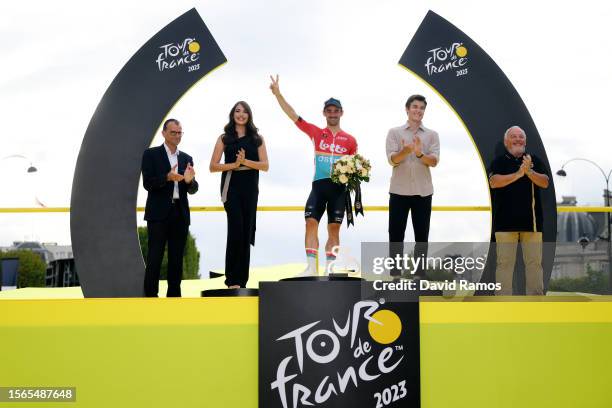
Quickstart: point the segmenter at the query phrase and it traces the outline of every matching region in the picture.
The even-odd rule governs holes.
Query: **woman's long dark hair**
[[[246,133],[245,137],[252,137],[256,147],[260,147],[263,141],[261,136],[258,133],[258,128],[254,125],[252,111],[249,105],[244,101],[238,101],[232,108],[229,114],[229,123],[224,128],[224,133],[222,140],[225,145],[236,143],[238,140],[238,136],[236,130],[236,124],[234,118],[234,113],[237,106],[241,105],[248,115],[248,120],[246,124]]]

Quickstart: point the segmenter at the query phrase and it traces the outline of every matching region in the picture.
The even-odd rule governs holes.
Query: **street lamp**
[[[19,154],[14,154],[2,158],[1,161],[8,159],[16,158],[25,160],[29,162],[29,166],[26,171],[28,172],[26,173],[33,173],[38,172],[38,170],[27,157]],[[46,205],[41,202],[35,194],[35,200],[38,205],[42,207],[46,207]]]
[[[10,155],[3,158],[2,160],[13,158],[20,158],[25,160],[29,162],[30,164],[27,170],[27,173],[33,173],[38,171],[36,167],[33,166],[31,161],[26,157],[22,155],[14,154],[15,155]]]
[[[582,161],[587,162],[597,167],[605,179],[606,185],[604,196],[605,200],[605,206],[610,208],[610,194],[609,187],[610,177],[612,173],[612,169],[606,174],[604,170],[598,164],[591,160],[583,158],[574,158],[565,162],[562,166],[560,170],[558,170],[556,174],[562,177],[568,176],[564,168],[564,167],[571,162],[576,161]],[[612,250],[611,219],[611,215],[609,211],[607,211],[607,234],[608,240],[607,247],[609,280],[608,285],[608,294],[612,294]]]

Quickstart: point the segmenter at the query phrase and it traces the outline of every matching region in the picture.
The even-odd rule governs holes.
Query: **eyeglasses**
[[[180,136],[184,135],[184,132],[182,131],[169,131],[170,135],[175,136]]]

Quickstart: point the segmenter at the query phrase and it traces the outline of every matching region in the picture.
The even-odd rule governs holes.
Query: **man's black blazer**
[[[166,180],[167,175],[171,168],[167,153],[163,144],[160,146],[150,148],[144,151],[141,165],[143,180],[143,186],[148,192],[145,211],[145,220],[150,221],[161,221],[166,219],[169,215],[171,208],[174,185],[174,182]],[[190,223],[190,214],[187,193],[192,194],[198,192],[198,184],[195,177],[189,185],[182,181],[178,183],[180,204],[182,210],[188,226]],[[179,150],[177,172],[182,176],[189,162],[193,167],[193,160],[191,156]]]

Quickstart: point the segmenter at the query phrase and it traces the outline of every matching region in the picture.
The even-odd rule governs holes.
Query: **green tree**
[[[200,279],[199,270],[199,264],[200,254],[195,244],[195,239],[189,231],[187,238],[183,260],[183,279]],[[146,262],[148,251],[148,236],[146,227],[138,227],[138,235],[143,257]],[[167,279],[167,247],[165,248],[160,274],[160,279]]]
[[[609,279],[608,274],[601,270],[594,270],[589,262],[586,267],[587,276],[575,278],[563,278],[551,279],[549,285],[549,291],[568,292],[576,292],[598,294],[603,294],[607,293],[608,283]]]
[[[0,258],[18,258],[18,287],[22,288],[27,287],[45,287],[45,274],[47,266],[38,253],[28,250],[13,250],[15,251],[0,252]]]

